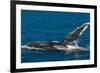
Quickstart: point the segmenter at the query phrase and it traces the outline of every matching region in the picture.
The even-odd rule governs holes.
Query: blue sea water
[[[36,41],[63,41],[64,37],[70,32],[77,28],[77,27],[82,25],[82,24],[86,22],[90,22],[90,14],[88,13],[71,12],[64,12],[48,11],[44,11],[28,10],[21,10],[21,45],[26,45],[24,44],[30,43]],[[26,48],[22,48],[24,49],[21,49],[21,62],[23,63],[34,62],[38,62],[55,61],[64,61],[71,60],[69,61],[76,60],[83,60],[90,59],[90,51],[76,52],[69,52],[69,53],[62,51],[56,51],[40,50],[42,51],[38,50],[30,50]],[[78,40],[78,45],[82,47],[86,48],[88,47],[89,49],[90,39],[90,28],[88,28]]]

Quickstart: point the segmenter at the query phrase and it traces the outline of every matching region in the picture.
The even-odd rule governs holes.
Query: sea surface
[[[25,45],[25,44],[37,41],[63,41],[64,37],[68,35],[68,34],[74,30],[79,26],[80,26],[84,23],[86,22],[90,22],[90,14],[88,13],[71,12],[64,12],[48,11],[43,11],[27,10],[21,10],[21,45]],[[85,60],[90,59],[90,51],[73,52],[59,51],[39,50],[31,50],[26,48],[22,48],[21,51],[21,62],[23,63],[36,62],[40,62],[57,61],[67,61],[71,60],[69,61],[78,60]],[[88,28],[82,35],[79,39],[76,40],[78,45],[81,47],[84,47],[86,49],[91,49],[89,48],[90,42],[90,28]]]

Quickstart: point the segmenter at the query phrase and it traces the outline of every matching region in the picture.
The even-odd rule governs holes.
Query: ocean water
[[[44,11],[28,10],[21,10],[21,45],[25,45],[25,44],[37,41],[63,41],[64,37],[68,35],[69,33],[70,32],[77,28],[77,27],[82,25],[82,24],[86,22],[90,22],[90,14],[88,13],[71,12],[64,12],[48,11]],[[22,63],[35,62],[39,62],[56,61],[67,61],[71,60],[69,61],[76,60],[83,60],[90,59],[90,51],[73,52],[58,51],[54,50],[56,51],[42,50],[30,50],[26,48],[22,48],[21,51],[21,61]],[[77,43],[78,45],[87,49],[88,48],[89,50],[90,40],[90,28],[88,28],[82,35],[79,39],[76,40],[78,41]]]

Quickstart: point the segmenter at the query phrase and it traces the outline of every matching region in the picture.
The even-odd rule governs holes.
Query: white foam
[[[45,50],[41,48],[31,47],[27,45],[22,45],[21,48],[33,49],[38,50]]]

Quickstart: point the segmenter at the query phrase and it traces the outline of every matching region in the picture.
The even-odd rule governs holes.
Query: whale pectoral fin
[[[64,38],[64,42],[62,43],[71,44],[69,43],[79,38],[79,35],[78,35],[74,33],[71,33]]]
[[[88,27],[90,24],[91,23],[85,23],[79,27],[77,27],[74,31],[69,33],[64,39],[64,42],[62,43],[66,43],[66,44],[71,42],[79,38]]]

